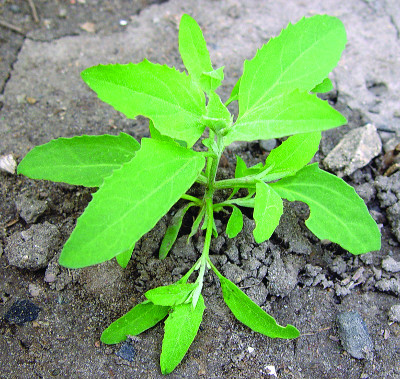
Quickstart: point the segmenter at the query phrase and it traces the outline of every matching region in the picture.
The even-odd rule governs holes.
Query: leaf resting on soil
[[[125,133],[121,133],[117,136],[108,135],[92,136],[81,136],[70,138],[59,138],[51,141],[43,145],[36,147],[28,153],[18,166],[18,173],[34,179],[42,179],[89,187],[98,187],[103,183],[103,179],[112,174],[113,170],[119,168],[126,162],[130,161],[134,156],[136,151],[140,149],[140,144],[132,137]]]
[[[123,316],[112,323],[108,328],[104,330],[101,336],[101,342],[108,344],[115,344],[125,340],[128,335],[137,335],[154,326],[164,318],[165,318],[171,308],[157,305],[155,305],[147,300],[137,305],[131,310]]]
[[[197,178],[205,163],[205,159],[201,154],[181,147],[173,143],[143,138],[141,148],[133,159],[114,172],[112,176],[106,178],[98,191],[93,195],[93,199],[80,217],[74,230],[64,246],[60,258],[60,264],[66,267],[77,268],[88,266],[106,261],[117,255],[133,249],[136,242],[146,233],[153,228],[159,220],[171,207],[191,186]]]
[[[320,240],[326,239],[338,244],[351,253],[356,255],[381,249],[381,238],[379,229],[369,212],[363,200],[358,196],[353,188],[341,179],[318,168],[318,164],[314,163],[303,168],[294,175],[283,179],[270,185],[280,196],[290,201],[301,201],[309,205],[310,215],[305,224]]]

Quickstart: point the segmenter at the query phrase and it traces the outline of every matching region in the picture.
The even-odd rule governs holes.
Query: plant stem
[[[185,194],[184,193],[181,197],[182,199],[194,202],[196,205],[201,206],[201,200],[193,196]]]

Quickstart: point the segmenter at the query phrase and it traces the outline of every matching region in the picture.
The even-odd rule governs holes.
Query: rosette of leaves
[[[188,201],[173,217],[161,245],[159,254],[161,259],[166,257],[176,239],[186,212],[193,207],[198,208],[198,215],[193,224],[191,236],[205,230],[205,239],[203,251],[197,262],[177,283],[149,290],[145,294],[147,299],[110,325],[100,338],[106,344],[118,343],[130,335],[137,335],[165,319],[165,331],[160,362],[162,374],[170,373],[181,362],[197,333],[206,306],[201,293],[205,272],[211,268],[219,279],[224,300],[237,319],[253,330],[273,338],[293,339],[299,336],[299,331],[292,325],[280,326],[234,284],[220,273],[209,258],[210,241],[217,233],[214,221],[214,211],[232,211],[225,230],[229,238],[234,238],[243,228],[242,207],[252,207],[255,222],[254,237],[258,244],[269,239],[277,226],[283,211],[282,199],[305,202],[311,210],[306,225],[317,237],[335,242],[354,255],[380,249],[380,233],[365,204],[350,186],[341,179],[320,169],[317,163],[308,164],[318,149],[322,131],[345,124],[346,120],[341,114],[315,95],[333,88],[328,75],[338,62],[346,43],[345,29],[339,19],[325,15],[317,15],[292,24],[258,50],[254,58],[244,63],[243,74],[233,89],[230,98],[224,103],[216,91],[224,78],[223,67],[214,70],[200,27],[192,17],[183,14],[179,31],[179,48],[187,73],[145,60],[139,63],[98,65],[82,71],[82,78],[99,97],[130,118],[140,115],[150,118],[150,138],[143,138],[140,143],[127,134],[60,138],[35,148],[27,154],[18,167],[18,172],[29,177],[98,188],[62,250],[59,264],[72,269],[96,264],[115,258],[123,268],[128,264],[136,242],[160,220],[179,199]],[[238,156],[234,178],[220,181],[215,179],[223,149],[233,142],[277,138],[289,136],[282,144],[271,152],[265,161],[249,168]],[[195,182],[204,187],[204,196],[198,199],[186,193]],[[223,202],[215,203],[214,193],[223,189],[231,189],[230,195]],[[207,152],[194,151],[192,147],[208,128],[208,136],[202,140]],[[226,106],[233,101],[238,101],[239,113],[235,120]],[[197,279],[189,284],[188,278],[197,271]],[[239,196],[239,189],[246,189],[247,196]]]

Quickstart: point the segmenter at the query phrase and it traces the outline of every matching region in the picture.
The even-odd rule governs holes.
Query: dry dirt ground
[[[274,369],[278,378],[400,378],[400,246],[400,174],[396,169],[395,147],[400,139],[400,6],[397,0],[303,1],[299,0],[269,1],[206,0],[202,1],[34,0],[39,20],[35,22],[28,1],[0,0],[0,111],[0,155],[12,154],[19,162],[32,147],[61,136],[126,132],[138,139],[148,135],[145,119],[128,120],[98,100],[80,79],[80,71],[95,64],[138,62],[145,58],[183,69],[177,48],[178,22],[183,13],[191,13],[203,29],[216,68],[225,65],[225,80],[220,93],[226,98],[241,72],[243,60],[251,58],[259,47],[289,23],[320,12],[336,16],[344,22],[348,35],[348,46],[332,77],[335,89],[325,97],[349,119],[348,125],[325,134],[317,157],[322,166],[336,173],[343,169],[322,160],[351,132],[352,138],[343,146],[341,158],[332,157],[349,167],[345,178],[363,198],[382,231],[382,249],[358,258],[332,244],[321,243],[303,226],[308,209],[300,204],[288,204],[280,226],[269,242],[257,246],[251,236],[252,220],[246,219],[245,230],[231,242],[224,235],[224,219],[219,220],[220,236],[213,244],[212,255],[218,267],[282,324],[292,323],[303,333],[294,341],[273,340],[253,332],[235,320],[223,302],[216,280],[210,273],[207,277],[204,293],[207,308],[200,331],[188,353],[170,378],[273,378]],[[102,330],[140,301],[145,291],[159,285],[172,283],[197,259],[201,238],[184,247],[182,237],[168,258],[162,262],[157,260],[157,250],[170,215],[161,220],[155,229],[140,241],[128,266],[124,271],[113,261],[81,270],[67,270],[56,264],[60,250],[91,197],[89,189],[33,180],[0,171],[0,378],[160,378],[159,361],[162,338],[162,324],[118,346],[106,346],[99,341]],[[236,145],[227,150],[224,174],[233,173],[235,153],[253,163],[264,159],[276,141]],[[353,328],[346,334],[340,331],[340,320],[347,315]],[[355,168],[351,157],[357,153],[363,157]],[[358,129],[369,123],[374,127]],[[392,172],[382,175],[391,166]]]

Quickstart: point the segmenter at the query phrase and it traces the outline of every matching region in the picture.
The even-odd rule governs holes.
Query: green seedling
[[[356,255],[380,249],[380,233],[365,204],[352,188],[341,179],[320,169],[317,163],[308,164],[318,149],[322,131],[345,124],[347,119],[316,95],[332,88],[328,75],[338,62],[346,43],[346,34],[342,22],[334,17],[319,14],[290,25],[259,50],[254,58],[244,63],[243,74],[233,89],[230,98],[224,103],[216,92],[224,77],[223,68],[213,68],[202,32],[195,20],[187,15],[182,15],[179,32],[179,49],[188,73],[144,60],[140,63],[99,65],[82,71],[82,78],[99,97],[130,118],[141,115],[150,119],[150,138],[142,138],[140,144],[128,134],[59,138],[34,149],[19,163],[18,172],[29,177],[98,188],[62,250],[60,264],[69,268],[80,268],[104,262],[115,257],[123,268],[128,264],[136,242],[146,233],[180,200],[185,203],[174,215],[160,247],[160,258],[165,259],[176,239],[184,217],[189,208],[198,208],[198,215],[193,224],[191,237],[205,231],[204,248],[197,262],[177,283],[149,290],[145,294],[147,299],[110,325],[100,337],[105,344],[119,343],[129,335],[139,334],[166,318],[160,363],[163,374],[172,372],[185,355],[197,333],[205,307],[201,292],[205,274],[210,268],[220,281],[224,300],[237,319],[253,330],[273,338],[293,339],[299,336],[299,331],[292,325],[280,326],[233,283],[219,272],[209,257],[210,241],[217,233],[214,220],[214,212],[231,212],[225,231],[229,238],[234,238],[243,228],[243,207],[252,207],[255,222],[254,237],[257,244],[269,239],[277,226],[283,211],[282,199],[305,202],[311,210],[305,225],[319,238],[330,240]],[[233,142],[276,138],[290,136],[269,154],[265,162],[250,167],[238,156],[234,179],[216,180],[220,158],[225,148]],[[198,199],[186,192],[196,183],[204,188],[204,196]],[[226,106],[236,100],[240,107],[235,120]],[[192,147],[205,133],[203,140],[206,151],[196,151]],[[189,283],[189,277],[195,272],[198,278]],[[214,201],[229,192],[224,201]]]

